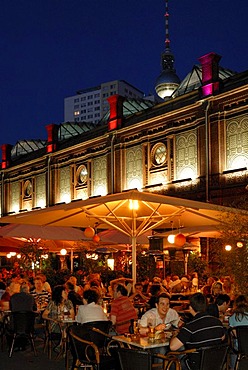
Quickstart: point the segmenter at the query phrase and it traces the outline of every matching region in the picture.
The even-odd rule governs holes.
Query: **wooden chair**
[[[112,325],[112,321],[106,321],[100,320],[102,321],[95,321],[82,324],[83,327],[88,331],[90,338],[90,339],[101,351],[102,352],[106,351],[107,346],[107,342],[112,338],[108,335],[110,329]]]
[[[82,366],[88,367],[97,370],[110,370],[115,369],[118,364],[116,361],[116,356],[114,356],[114,352],[111,352],[111,345],[113,342],[110,336],[99,329],[89,325],[83,324],[84,325],[71,326],[69,329],[69,333],[70,349],[73,359],[72,370],[77,369]]]
[[[170,355],[154,354],[147,350],[143,350],[130,348],[125,348],[121,347],[117,349],[119,358],[121,370],[131,370],[138,369],[147,370],[160,369],[167,370],[171,369],[176,370],[180,370],[181,368],[180,363],[178,359],[175,355]],[[154,359],[158,358],[162,361],[159,363],[154,363]]]
[[[206,347],[202,347],[197,349],[195,348],[183,351],[170,351],[167,355],[175,355],[179,357],[181,362],[184,362],[190,369],[195,370],[222,370],[227,361],[228,346],[227,342],[223,344]]]
[[[231,351],[230,356],[235,355],[236,357],[235,365],[234,370],[247,370],[248,368],[248,326],[238,326],[229,330],[229,342]]]
[[[12,312],[11,315],[11,322],[13,326],[13,332],[10,334],[12,338],[9,353],[9,357],[11,357],[13,352],[14,346],[18,338],[27,338],[30,342],[35,356],[37,355],[35,347],[33,333],[34,333],[35,313],[33,312]]]

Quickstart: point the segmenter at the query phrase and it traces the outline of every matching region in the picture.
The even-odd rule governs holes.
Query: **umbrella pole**
[[[132,236],[132,274],[133,284],[137,283],[136,282],[136,236]]]
[[[70,267],[72,273],[73,271],[73,248],[71,248],[71,253],[70,260],[71,260]]]

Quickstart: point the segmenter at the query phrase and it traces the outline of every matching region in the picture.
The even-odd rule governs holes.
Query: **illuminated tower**
[[[170,50],[169,27],[169,19],[168,4],[168,0],[165,0],[166,5],[165,20],[165,29],[166,33],[165,42],[165,50],[161,56],[161,61],[162,71],[156,81],[155,86],[156,93],[163,99],[169,98],[179,85],[180,84],[180,80],[176,73],[174,66],[174,56]]]

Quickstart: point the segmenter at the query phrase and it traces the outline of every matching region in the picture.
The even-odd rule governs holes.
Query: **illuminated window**
[[[161,143],[159,143],[155,145],[152,151],[152,158],[153,164],[157,165],[161,165],[165,163],[167,159],[167,150],[165,144]]]
[[[24,184],[24,197],[30,197],[32,194],[32,184],[30,180],[27,180]]]
[[[74,114],[74,116],[78,116],[80,113],[80,111],[75,111]]]
[[[88,174],[87,167],[84,165],[83,165],[79,167],[77,171],[77,180],[78,184],[84,184],[86,183],[88,178]]]

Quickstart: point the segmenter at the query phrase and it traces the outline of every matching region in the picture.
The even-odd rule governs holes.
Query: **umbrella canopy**
[[[65,204],[56,205],[52,207],[40,210],[4,217],[0,219],[0,223],[12,223],[59,226],[78,227],[100,227],[105,229],[110,228],[118,230],[132,239],[132,271],[133,279],[136,280],[136,247],[137,237],[154,229],[163,227],[169,229],[171,222],[178,223],[183,227],[209,225],[219,225],[221,221],[223,213],[234,212],[232,209],[211,204],[146,192],[140,192],[136,190],[131,190],[125,192],[103,196],[89,198],[85,200],[80,200]]]
[[[178,231],[186,236],[197,238],[201,237],[218,238],[220,237],[221,232],[220,228],[216,225],[201,225],[200,227],[198,226],[184,227],[179,229]],[[157,236],[166,237],[173,233],[170,231],[168,231],[164,233],[160,233],[156,234]],[[178,230],[174,230],[174,234],[176,231]]]
[[[22,237],[27,239],[31,238],[49,240],[67,240],[71,241],[80,240],[86,240],[83,231],[76,228],[70,227],[67,228],[63,227],[46,226],[40,225],[16,224],[10,224],[0,228],[0,236],[5,237]]]
[[[99,236],[101,241],[109,241],[114,242],[120,244],[132,244],[131,236],[130,235],[126,235],[122,232],[118,230],[114,229],[107,229],[109,230],[105,230],[98,233],[98,237]],[[149,243],[148,236],[152,235],[151,234],[151,232],[146,232],[143,234],[138,236],[136,240],[137,243],[142,244],[147,244]]]
[[[16,240],[12,238],[10,238],[0,237],[0,255],[4,255],[7,253],[12,252],[16,252],[18,253],[20,249],[20,247],[22,247],[24,243],[22,241]]]

